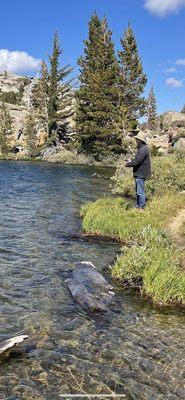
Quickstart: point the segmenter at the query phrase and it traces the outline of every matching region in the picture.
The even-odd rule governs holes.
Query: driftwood
[[[70,275],[65,281],[72,295],[77,302],[85,309],[91,312],[101,311],[102,312],[108,312],[109,308],[115,297],[115,292],[114,294],[113,288],[97,270],[93,264],[89,262],[79,262],[73,270],[70,271]]]
[[[5,351],[9,350],[15,346],[16,346],[21,343],[26,339],[29,337],[26,335],[19,335],[21,336],[17,336],[4,341],[0,343],[0,354],[4,353]]]

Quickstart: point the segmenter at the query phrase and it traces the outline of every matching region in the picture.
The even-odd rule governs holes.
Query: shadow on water
[[[165,399],[170,400],[181,399],[185,397],[183,382],[185,375],[183,355],[185,340],[184,329],[185,315],[159,311],[133,293],[128,292],[111,280],[107,268],[112,263],[120,249],[118,244],[79,237],[81,231],[80,206],[84,203],[109,193],[109,179],[103,179],[99,176],[91,177],[94,173],[108,177],[112,175],[112,170],[103,168],[66,166],[24,162],[0,162],[0,258],[1,270],[0,293],[0,337],[4,339],[21,332],[29,335],[29,340],[20,348],[0,360],[0,399],[13,400],[44,399],[61,399],[60,394],[71,393],[107,394],[111,396],[112,392],[124,394],[126,399]],[[91,261],[116,288],[116,306],[106,315],[90,315],[77,305],[57,273],[58,271],[73,268],[77,261]]]

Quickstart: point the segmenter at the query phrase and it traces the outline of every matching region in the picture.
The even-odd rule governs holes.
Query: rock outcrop
[[[30,80],[30,78],[13,74],[10,73],[5,71],[4,73],[0,73],[0,91],[3,92],[7,92],[5,93],[11,92],[18,93],[20,89],[20,85],[23,84],[26,86],[29,84]]]
[[[169,111],[162,114],[162,120],[164,129],[173,127],[182,128],[182,127],[185,128],[185,113],[178,112],[174,111]]]
[[[39,130],[38,128],[37,137],[38,135],[37,147],[41,147],[44,146],[45,142],[46,144],[47,137],[47,133],[45,129],[44,128],[40,128]]]
[[[28,114],[28,109],[24,106],[20,106],[8,103],[7,106],[8,108],[13,121],[13,127],[14,135],[13,139],[14,145],[18,141],[20,145],[24,145],[25,143],[25,138],[23,132],[24,127],[25,123],[25,120]]]
[[[143,124],[141,128],[145,130],[148,140],[148,143],[151,148],[156,148],[159,153],[166,154],[170,151],[172,147],[177,149],[184,147],[184,142],[183,138],[185,138],[185,113],[178,112],[174,111],[168,111],[161,115],[161,129],[155,132],[147,130],[146,124]],[[175,144],[178,143],[178,145]]]
[[[26,139],[24,133],[25,120],[28,114],[28,110],[30,91],[30,86],[34,80],[31,78],[12,74],[8,72],[0,73],[0,92],[1,96],[6,94],[6,101],[2,96],[1,99],[6,102],[6,106],[8,107],[13,124],[13,134],[11,138],[9,143],[11,147],[17,146],[26,147]],[[15,104],[11,101],[9,101],[8,95],[12,95],[12,93],[16,95],[20,93],[21,89],[21,95],[19,105],[16,101],[16,97],[14,98]]]
[[[180,138],[174,145],[174,147],[176,151],[185,153],[185,138]]]
[[[148,143],[151,148],[154,147],[161,153],[164,154],[168,153],[170,146],[169,140],[169,136],[168,134],[164,134],[164,135],[152,135],[148,137]]]
[[[174,111],[168,111],[170,112],[165,112],[162,116],[163,132],[166,134],[168,134],[171,144],[174,145],[180,138],[185,137],[185,113],[178,112]]]
[[[13,148],[16,147],[17,149],[22,148],[27,148],[27,142],[24,131],[26,118],[29,112],[32,107],[32,96],[33,90],[39,78],[26,77],[13,74],[5,72],[0,74],[0,102],[3,101],[5,102],[8,108],[13,121],[13,134],[9,141],[10,141],[9,145]],[[38,116],[38,124],[36,124],[37,134],[37,138],[36,147],[43,147],[47,140],[48,136],[43,123],[41,123]],[[65,139],[60,138],[61,142],[64,144],[69,141],[72,141],[76,132],[76,125],[74,117],[70,115],[67,121],[69,124],[69,132],[65,135]],[[74,91],[71,95],[72,99],[72,104],[74,112],[76,107]]]

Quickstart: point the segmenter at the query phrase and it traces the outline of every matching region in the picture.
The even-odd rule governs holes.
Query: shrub
[[[139,284],[138,283],[142,277],[144,269],[147,267],[149,259],[148,256],[148,252],[146,251],[146,247],[144,246],[133,245],[132,247],[126,247],[122,249],[122,254],[118,257],[116,262],[113,268],[112,269],[112,275],[120,280],[125,283],[129,283],[131,285]]]
[[[111,177],[112,183],[112,191],[114,194],[121,195],[130,195],[134,196],[135,195],[133,178],[132,169],[128,168],[125,167],[125,161],[122,159],[120,159],[117,166],[116,171],[112,178]]]
[[[185,182],[184,178],[185,174],[185,157],[181,156],[169,155],[171,156],[152,157],[152,171],[153,171],[151,179],[147,180],[146,187],[147,196],[150,197],[154,194],[160,196],[164,194],[168,191],[181,191],[185,190]],[[113,185],[113,193],[121,195],[135,195],[134,187],[134,183],[132,173],[132,169],[124,167],[124,162],[121,160],[112,179]]]
[[[0,95],[0,101],[7,103],[16,104],[18,103],[18,93],[16,93],[12,91],[8,92],[1,92]]]
[[[84,164],[86,165],[90,164],[90,158],[82,154],[78,154],[78,153],[76,150],[70,151],[66,149],[63,149],[63,150],[55,154],[50,156],[47,160],[47,161],[56,163],[73,164]]]

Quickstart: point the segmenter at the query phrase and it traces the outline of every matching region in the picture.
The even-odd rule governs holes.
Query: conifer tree
[[[11,149],[10,144],[10,140],[13,133],[13,129],[12,124],[13,122],[8,109],[4,102],[3,101],[0,107],[0,147],[1,153],[6,155],[10,150]]]
[[[71,80],[66,83],[66,79],[72,70],[68,65],[61,68],[59,67],[62,50],[61,50],[58,38],[58,33],[56,32],[54,36],[53,49],[52,55],[49,56],[50,66],[49,76],[48,99],[48,114],[49,136],[50,138],[53,137],[53,133],[57,131],[58,125],[59,120],[60,122],[60,130],[66,130],[68,126],[67,120],[73,113],[71,105],[72,98],[71,87]]]
[[[31,109],[26,119],[25,126],[25,134],[27,142],[28,154],[31,157],[36,155],[37,149],[37,140],[38,140],[37,136],[36,121],[33,109]]]
[[[118,72],[118,66],[115,55],[114,46],[112,39],[112,33],[108,27],[106,18],[100,20],[97,14],[93,14],[89,23],[89,34],[88,39],[84,41],[85,46],[84,51],[84,55],[78,61],[80,68],[80,86],[76,96],[77,102],[77,119],[76,117],[78,138],[81,150],[98,158],[105,156],[113,152],[118,153],[122,151],[122,140],[118,128],[118,115],[117,111],[118,93],[118,84],[117,80]]]
[[[52,54],[49,58],[49,66],[43,61],[41,65],[40,77],[37,81],[32,93],[32,105],[35,111],[35,115],[38,121],[42,123],[48,134],[48,144],[52,144],[56,140],[60,140],[62,135],[68,134],[69,126],[69,119],[74,113],[72,102],[73,97],[72,86],[72,80],[67,80],[68,76],[72,70],[68,65],[60,68],[60,59],[62,52],[60,46],[57,31],[54,36],[53,49]]]
[[[48,97],[48,106],[49,128],[49,133],[51,136],[52,131],[57,129],[57,125],[58,117],[57,113],[59,104],[58,103],[58,83],[60,82],[59,71],[59,59],[61,54],[61,50],[59,45],[58,36],[57,32],[56,31],[54,38],[53,47],[53,51],[51,56],[49,56],[50,64],[50,71]]]
[[[147,104],[147,126],[149,130],[154,131],[159,128],[157,126],[158,123],[157,108],[155,95],[153,85],[149,93]]]
[[[32,92],[32,97],[31,101],[33,109],[34,109],[35,117],[37,119],[38,123],[41,123],[45,129],[48,135],[48,101],[49,79],[49,75],[46,63],[43,60],[41,64],[40,78],[38,78]]]
[[[181,111],[181,113],[185,113],[185,105],[183,105],[183,107]]]
[[[144,115],[146,110],[146,102],[143,96],[142,96],[147,80],[146,76],[143,70],[141,59],[138,52],[137,43],[132,29],[130,25],[129,25],[124,35],[121,39],[122,50],[118,52],[119,64],[119,77],[120,97],[119,101],[120,107],[120,118],[123,122],[124,128],[130,131],[136,131],[138,123],[138,119]]]
[[[26,85],[22,82],[21,82],[19,87],[19,91],[17,95],[17,104],[20,105],[21,105],[21,102],[23,97],[25,86]]]

